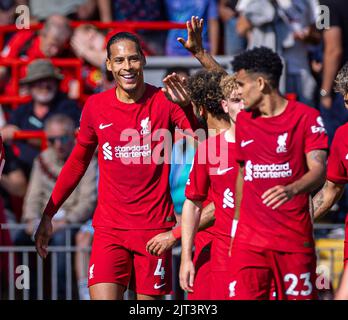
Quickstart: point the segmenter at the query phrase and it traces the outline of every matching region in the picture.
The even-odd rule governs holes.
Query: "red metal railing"
[[[24,140],[37,139],[41,140],[41,150],[42,150],[46,149],[48,144],[46,135],[44,131],[39,130],[29,131],[21,130],[19,131],[15,131],[14,133],[13,140],[15,141],[20,140]]]
[[[138,21],[116,22],[112,22],[106,23],[98,21],[72,21],[71,24],[72,28],[75,28],[82,24],[91,24],[102,30],[111,29],[123,29],[128,31],[147,30],[161,30],[182,29],[186,29],[186,23],[177,23],[165,21],[160,21],[148,22]],[[0,27],[0,49],[2,49],[4,44],[4,38],[7,33],[17,32],[20,31],[15,25],[5,25]],[[30,30],[35,31],[42,29],[43,25],[42,23],[30,25]]]

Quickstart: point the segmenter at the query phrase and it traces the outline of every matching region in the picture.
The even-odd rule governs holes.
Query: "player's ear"
[[[228,104],[226,100],[224,99],[221,100],[221,105],[225,113],[228,113],[228,108],[227,104]]]
[[[265,89],[266,85],[266,81],[264,77],[261,76],[257,78],[257,84],[260,92],[261,92]]]
[[[107,58],[106,61],[106,66],[108,71],[112,71],[111,62],[109,58]]]

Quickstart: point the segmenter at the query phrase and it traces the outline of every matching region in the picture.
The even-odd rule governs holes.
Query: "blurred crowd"
[[[262,45],[277,51],[283,59],[286,67],[284,77],[284,93],[320,110],[323,120],[331,141],[337,128],[348,120],[348,114],[342,96],[334,92],[334,79],[341,66],[348,61],[348,7],[345,0],[120,0],[0,0],[0,26],[14,24],[18,16],[17,5],[27,5],[30,10],[30,24],[43,23],[41,30],[21,30],[4,34],[4,46],[0,50],[0,59],[20,58],[31,62],[19,69],[19,83],[14,83],[13,70],[7,65],[0,63],[0,96],[30,96],[31,100],[15,109],[7,103],[0,105],[0,127],[6,150],[6,163],[0,185],[0,223],[25,223],[25,229],[0,233],[0,244],[33,245],[32,237],[59,172],[74,146],[74,140],[85,98],[91,94],[103,91],[115,85],[105,66],[106,44],[109,38],[121,29],[100,29],[87,21],[114,22],[145,21],[164,21],[185,23],[193,16],[204,18],[203,47],[214,55],[225,55],[232,56],[244,50]],[[93,161],[78,188],[55,217],[53,245],[65,245],[67,241],[64,231],[70,224],[85,224],[82,228],[73,229],[70,241],[83,248],[90,246],[93,233],[90,220],[96,204],[98,172],[96,161]],[[174,144],[172,169],[170,179],[176,214],[180,215],[184,198],[184,190],[195,150],[193,142],[182,137]],[[186,28],[165,31],[141,30],[136,31],[148,56],[184,56],[190,53],[176,40],[186,37]],[[79,255],[75,262],[77,282],[80,288],[80,299],[87,297],[85,268]],[[16,140],[16,132],[21,130],[30,131],[44,130],[49,147],[45,148],[41,139]],[[337,214],[327,215],[330,222],[343,222],[348,208],[348,193],[333,209]],[[78,59],[83,63],[79,76],[71,66],[56,68],[51,58]],[[320,29],[318,22],[323,19],[319,4],[329,7],[328,27]],[[59,259],[58,273],[62,280],[65,276],[65,262],[63,254]],[[181,73],[187,78],[190,74],[190,69],[176,68],[167,71]],[[71,27],[71,21],[82,22],[78,27]],[[63,286],[58,288],[59,294],[64,295]],[[122,31],[134,31],[123,27]]]

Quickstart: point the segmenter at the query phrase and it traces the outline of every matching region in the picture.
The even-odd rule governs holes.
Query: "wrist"
[[[194,52],[195,59],[196,58],[199,60],[205,55],[206,51],[204,48],[200,48]]]
[[[330,90],[324,89],[325,88],[321,88],[319,92],[321,98],[329,97],[330,95]]]

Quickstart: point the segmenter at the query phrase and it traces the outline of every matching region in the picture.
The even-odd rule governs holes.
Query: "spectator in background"
[[[333,92],[335,78],[338,71],[348,60],[348,12],[347,1],[343,0],[320,0],[321,5],[324,5],[328,6],[330,14],[330,27],[323,31],[324,50],[323,61],[323,68],[322,83],[320,93],[320,110],[328,133],[330,143],[337,128],[348,121],[348,111],[345,109],[342,95]]]
[[[163,21],[167,20],[165,13],[163,2],[162,0],[135,0],[131,1],[127,0],[97,0],[100,16],[102,22],[121,21],[147,21],[151,22],[158,21]],[[143,31],[139,29],[138,33],[146,44],[148,50],[151,55],[163,55],[164,51],[166,32],[161,31],[147,30]],[[131,30],[117,30],[120,31],[133,31]]]
[[[1,53],[1,58],[18,58],[30,60],[44,58],[63,58],[74,57],[69,47],[69,41],[71,34],[70,22],[67,18],[57,15],[53,15],[47,19],[42,29],[38,32],[27,30],[16,33],[5,47]],[[9,95],[15,95],[16,93],[13,88],[14,85],[10,70],[4,66],[0,66],[0,84],[4,84],[0,88],[2,87],[4,92]],[[64,75],[64,80],[61,84],[61,89],[65,92],[69,92],[70,86],[70,82],[75,79],[70,68],[64,68],[62,71]],[[25,69],[24,67],[20,69],[20,76],[23,77],[25,73]]]
[[[216,0],[194,0],[190,1],[184,0],[165,0],[168,20],[172,22],[179,22],[184,23],[192,17],[190,16],[198,16],[203,18],[208,23],[204,27],[202,36],[203,42],[203,46],[213,55],[218,54],[219,38],[219,33],[218,10]],[[186,56],[191,54],[176,40],[180,38],[182,42],[186,34],[186,30],[179,30],[173,29],[168,32],[166,47],[166,54],[170,56]]]
[[[236,8],[238,0],[219,0],[219,13],[220,17],[224,24],[224,55],[234,55],[238,54],[246,48],[247,43],[245,37],[238,34],[236,30],[237,19],[239,14]]]
[[[39,21],[44,21],[51,16],[57,14],[68,17],[73,20],[90,20],[95,18],[96,6],[96,0],[33,0],[28,0],[29,4],[31,16],[35,19]]]
[[[90,24],[82,24],[74,30],[71,40],[71,46],[74,51],[75,55],[83,59],[84,62],[82,70],[82,75],[84,82],[84,88],[85,92],[90,94],[100,92],[103,80],[103,75],[106,71],[106,66],[105,62],[106,58],[106,36],[94,26]]]
[[[56,114],[47,119],[45,123],[45,132],[50,146],[35,159],[33,169],[31,174],[27,193],[24,201],[22,222],[26,224],[26,229],[17,235],[16,245],[33,245],[32,237],[40,220],[44,208],[50,196],[57,178],[65,162],[73,149],[75,142],[75,121],[66,115]],[[53,225],[53,230],[52,245],[63,246],[67,245],[66,230],[71,223],[82,223],[92,216],[96,203],[96,197],[97,193],[96,188],[96,160],[93,159],[80,183],[61,208],[52,221]],[[58,265],[58,293],[59,298],[65,297],[65,253],[57,253]],[[72,234],[77,233],[72,230]]]
[[[21,84],[28,85],[30,94],[32,97],[32,102],[21,106],[12,112],[7,125],[2,130],[2,135],[5,142],[13,140],[14,132],[20,130],[42,130],[44,122],[48,117],[54,114],[61,113],[68,115],[74,120],[75,127],[79,127],[79,122],[81,111],[78,107],[75,101],[68,99],[66,95],[58,90],[59,84],[63,76],[57,71],[49,60],[39,59],[29,63],[27,76],[21,80]],[[39,154],[39,150],[40,144],[36,141],[31,141],[16,142],[19,153],[19,159],[26,174],[28,177],[30,172],[34,158]]]
[[[308,44],[315,44],[320,42],[320,32],[315,28],[317,0],[240,0],[238,4],[238,8],[241,13],[238,22],[238,32],[243,35],[248,35],[248,48],[264,46],[269,48],[281,55],[285,61],[286,69],[286,93],[296,93],[298,100],[313,107],[313,101],[316,82],[311,74],[308,58]]]

